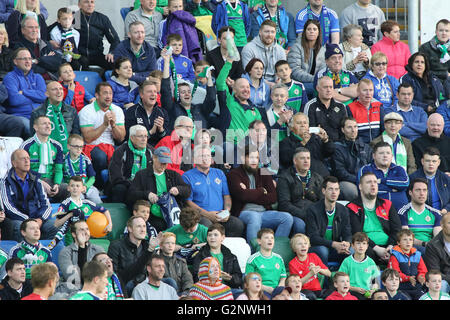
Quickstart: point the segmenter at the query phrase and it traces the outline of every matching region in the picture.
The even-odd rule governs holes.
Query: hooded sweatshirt
[[[199,281],[193,285],[190,291],[189,295],[195,300],[233,300],[233,296],[230,287],[222,283],[220,265],[217,259],[213,257],[207,257],[201,261],[199,266],[198,277]],[[216,261],[219,266],[219,279],[213,283],[210,277],[210,270],[212,261]]]
[[[264,78],[268,81],[275,82],[275,64],[280,60],[287,60],[285,51],[283,47],[277,44],[276,40],[269,46],[264,45],[259,36],[258,36],[245,46],[242,51],[242,63],[244,68],[252,58],[257,58],[263,61],[264,67]]]

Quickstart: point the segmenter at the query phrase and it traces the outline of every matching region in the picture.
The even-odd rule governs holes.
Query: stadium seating
[[[291,260],[295,257],[295,255],[291,248],[290,243],[290,239],[287,237],[275,237],[275,241],[273,249],[273,252],[278,254],[282,257],[286,267],[286,270],[288,270],[288,265]],[[251,245],[253,249],[253,253],[259,250],[259,246],[257,242],[257,241],[256,237],[255,239],[251,240]]]
[[[249,246],[244,238],[236,237],[226,237],[223,243],[224,247],[225,246],[237,257],[241,270],[242,273],[245,273],[245,269],[247,261],[251,254],[251,250]]]
[[[92,239],[94,238],[90,239],[90,243],[93,244],[97,245],[101,247],[106,251],[104,252],[108,252],[109,244],[110,246],[110,241],[107,239]]]
[[[85,89],[86,90],[93,95],[94,95],[95,91],[95,88],[98,83],[102,82],[102,79],[98,73],[93,71],[74,71],[74,72],[76,76],[76,81],[78,81]]]
[[[131,216],[131,214],[125,204],[121,203],[103,203],[102,206],[109,210],[113,224],[113,228],[111,232],[106,236],[101,239],[106,239],[110,241],[117,240],[122,236],[128,220]]]

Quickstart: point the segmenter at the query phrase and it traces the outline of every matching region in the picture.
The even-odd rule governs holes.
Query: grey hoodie
[[[274,41],[270,46],[265,46],[262,42],[259,36],[255,38],[244,47],[242,51],[241,58],[244,69],[248,63],[252,58],[257,58],[263,61],[264,65],[264,77],[267,81],[274,82],[275,80],[275,64],[280,60],[286,60],[286,54],[284,49]]]

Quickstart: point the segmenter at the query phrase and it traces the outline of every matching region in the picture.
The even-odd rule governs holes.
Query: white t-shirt
[[[124,126],[124,114],[121,108],[113,104],[110,105],[109,110],[105,111],[101,110],[96,101],[82,108],[78,115],[79,116],[80,126],[81,128],[86,127],[92,127],[95,129],[102,125],[104,120],[104,116],[106,112],[114,112],[116,117],[116,125],[120,126]],[[99,138],[89,144],[93,145],[97,145],[101,143],[109,144],[114,146],[114,142],[111,125],[109,125]]]

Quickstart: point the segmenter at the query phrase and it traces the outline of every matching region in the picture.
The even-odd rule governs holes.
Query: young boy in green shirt
[[[279,60],[275,65],[275,72],[278,79],[280,79],[280,82],[284,84],[288,87],[288,91],[289,97],[286,105],[292,109],[296,112],[303,112],[305,104],[308,102],[306,91],[304,85],[300,82],[296,81],[291,78],[292,70],[286,60]]]
[[[180,218],[180,224],[172,226],[164,232],[173,232],[176,236],[176,243],[175,250],[176,254],[187,260],[188,264],[192,264],[192,255],[207,243],[207,233],[208,229],[205,225],[199,224],[201,217],[198,211],[192,208],[186,207],[181,210],[179,220]]]
[[[262,278],[262,288],[266,295],[270,296],[276,286],[285,286],[285,281],[287,276],[284,262],[282,257],[272,251],[275,243],[274,232],[273,230],[266,228],[261,228],[257,234],[257,241],[260,247],[260,250],[252,255],[248,260],[246,266],[245,273],[256,272],[260,274]]]
[[[428,288],[428,292],[422,296],[421,296],[419,300],[450,300],[450,295],[447,293],[441,291],[442,283],[442,275],[440,271],[438,270],[431,270],[426,273],[425,277],[426,281],[426,285]]]
[[[355,253],[345,259],[338,270],[348,274],[350,278],[350,292],[360,300],[364,300],[369,299],[374,291],[379,288],[378,283],[374,283],[374,280],[381,274],[376,264],[366,253],[369,243],[369,238],[364,232],[358,232],[353,235],[352,242],[352,246],[355,251]]]

